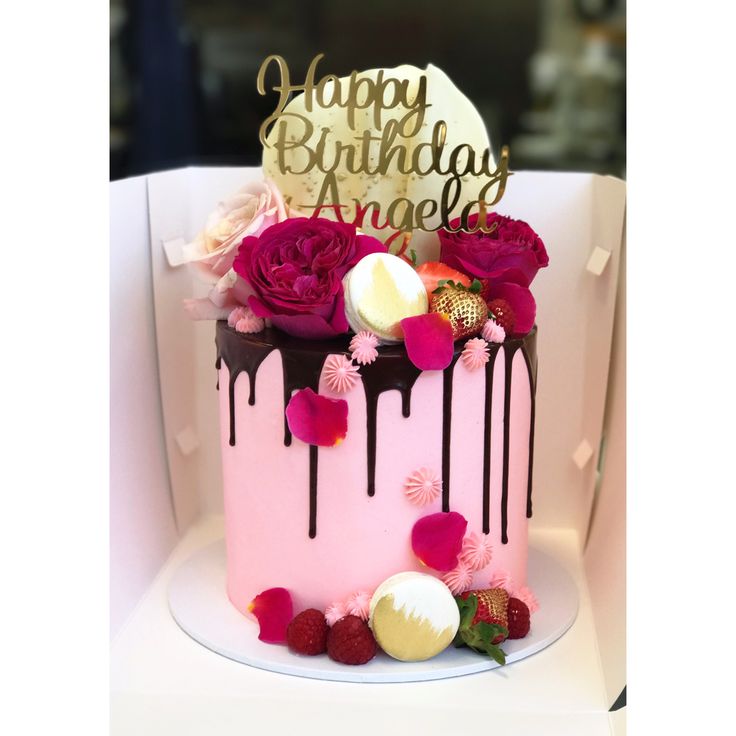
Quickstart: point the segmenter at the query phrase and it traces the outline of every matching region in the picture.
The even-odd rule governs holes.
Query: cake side
[[[461,359],[462,343],[456,343],[452,363],[443,371],[420,371],[408,360],[404,346],[381,346],[374,364],[359,366],[358,379],[344,394],[334,391],[324,372],[328,355],[350,355],[347,337],[326,341],[300,340],[273,329],[244,335],[219,321],[217,335],[229,598],[244,613],[258,591],[279,585],[291,591],[296,606],[323,608],[360,590],[372,592],[386,577],[404,570],[428,571],[414,555],[410,542],[411,529],[420,517],[438,511],[457,511],[468,520],[467,532],[485,537],[492,545],[492,561],[472,574],[472,587],[485,587],[493,577],[510,577],[518,587],[526,584],[527,526],[531,508],[531,469],[533,453],[534,378],[536,373],[536,328],[522,338],[489,345],[489,362],[473,371]],[[304,388],[347,401],[349,421],[346,438],[335,447],[313,447],[290,435],[284,412],[293,391]],[[431,503],[417,507],[406,494],[405,480],[422,468],[443,481],[441,491]]]

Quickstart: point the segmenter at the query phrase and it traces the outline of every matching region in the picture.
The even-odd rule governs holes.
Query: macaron
[[[380,647],[390,656],[401,661],[423,661],[437,655],[450,645],[458,629],[460,620],[458,607],[450,591],[442,581],[428,574],[416,572],[403,572],[389,578],[378,586],[371,600],[369,624]]]
[[[399,257],[386,253],[373,253],[362,258],[343,278],[346,314],[351,328],[355,333],[365,330],[372,332],[383,342],[400,342],[403,338],[400,322],[404,318],[425,314],[428,310],[428,297],[421,278],[411,266]]]

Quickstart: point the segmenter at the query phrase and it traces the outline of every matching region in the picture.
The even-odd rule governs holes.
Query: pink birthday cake
[[[346,664],[362,664],[381,651],[400,660],[428,659],[454,641],[502,661],[501,641],[527,635],[538,603],[527,584],[528,523],[533,511],[532,477],[537,366],[535,304],[529,285],[548,259],[542,239],[527,223],[504,216],[499,206],[508,174],[505,154],[497,167],[475,109],[439,70],[402,67],[316,81],[316,59],[297,95],[286,105],[287,67],[278,57],[268,57],[259,75],[259,90],[265,93],[265,73],[271,64],[281,71],[279,105],[262,130],[264,180],[249,183],[218,207],[185,254],[212,286],[208,297],[186,303],[191,317],[215,319],[227,560],[227,596],[240,613],[258,619],[261,640],[289,646],[296,655],[326,655]],[[318,160],[321,115],[330,121],[331,136],[363,139],[363,160],[335,160],[331,169]],[[482,151],[464,164],[443,164],[443,150]],[[424,169],[417,147],[428,145]],[[298,133],[287,128],[297,119]]]

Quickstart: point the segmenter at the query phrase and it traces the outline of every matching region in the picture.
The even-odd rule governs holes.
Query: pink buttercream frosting
[[[481,367],[489,361],[489,356],[488,345],[485,339],[481,338],[473,338],[466,341],[461,357],[464,365],[470,370],[475,370]]]
[[[442,579],[452,593],[456,595],[465,591],[471,588],[473,579],[472,570],[468,565],[461,561],[454,569],[444,574]]]
[[[480,570],[488,565],[492,558],[492,546],[489,537],[484,534],[480,536],[473,532],[464,538],[463,543],[463,547],[460,556],[460,560],[466,564],[471,570],[476,571]]]
[[[409,501],[418,506],[424,506],[436,500],[440,493],[442,488],[442,482],[438,475],[433,471],[427,468],[422,467],[410,475],[406,480],[404,486],[405,493]]]
[[[378,355],[377,349],[378,343],[378,337],[373,333],[364,330],[357,333],[352,339],[349,347],[353,360],[362,365],[373,363],[376,359]]]
[[[517,598],[527,605],[530,613],[534,613],[539,610],[539,604],[535,596],[529,587],[524,586],[513,592],[513,597]]]
[[[239,306],[232,309],[228,317],[228,325],[233,328],[238,332],[245,333],[256,333],[262,331],[265,326],[264,320],[256,316],[248,306]]]
[[[344,355],[340,354],[330,354],[325,361],[323,369],[323,375],[330,390],[336,393],[345,393],[351,390],[355,385],[358,380],[359,370],[358,366],[354,365],[351,360]]]
[[[370,611],[370,605],[372,594],[365,591],[358,591],[350,596],[346,603],[346,607],[348,614],[357,616],[363,620],[368,620]]]
[[[376,493],[370,498],[366,492],[366,397],[358,385],[347,394],[332,394],[321,374],[319,391],[349,403],[350,430],[338,447],[319,448],[317,516],[317,537],[308,536],[310,461],[308,444],[295,440],[285,447],[283,427],[284,375],[282,355],[275,349],[264,360],[257,373],[257,401],[249,406],[250,377],[241,371],[234,387],[236,445],[230,446],[231,417],[227,390],[219,392],[228,555],[228,596],[242,613],[256,594],[277,582],[292,593],[296,612],[310,607],[324,611],[327,604],[345,600],[356,590],[370,590],[399,570],[429,572],[416,558],[407,536],[420,515],[440,510],[440,495],[431,505],[419,507],[408,501],[403,488],[406,478],[422,466],[440,472],[442,460],[443,375],[439,370],[420,373],[412,389],[410,417],[403,417],[400,391],[385,391],[377,404]],[[500,544],[506,356],[503,350],[496,355],[491,402],[490,531],[494,558],[485,570],[474,574],[473,587],[484,588],[496,569],[508,571],[516,587],[526,585],[528,458],[531,405],[530,381],[521,350],[514,352],[511,380],[510,448],[508,486],[508,544]],[[484,420],[485,370],[469,371],[460,360],[454,370],[451,414],[464,420],[453,422],[450,473],[452,508],[468,519],[468,527],[461,532],[458,553],[462,551],[462,539],[472,531],[480,535],[483,522],[481,495],[484,479],[480,433]],[[224,361],[219,371],[220,386],[228,386],[230,373]],[[442,572],[457,568],[457,559]]]
[[[325,617],[328,625],[333,626],[338,621],[349,614],[346,604],[343,602],[335,602],[328,606],[325,612]]]
[[[481,335],[486,341],[494,343],[503,343],[505,339],[506,335],[504,328],[493,319],[487,320],[482,329]]]

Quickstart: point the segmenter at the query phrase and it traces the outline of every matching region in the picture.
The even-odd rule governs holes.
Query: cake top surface
[[[248,183],[215,208],[201,232],[184,248],[183,257],[210,286],[206,297],[185,302],[190,316],[199,319],[227,319],[230,329],[250,336],[251,344],[276,344],[294,350],[334,350],[345,355],[358,370],[378,357],[403,356],[419,371],[446,369],[460,352],[467,366],[483,366],[489,346],[525,337],[535,325],[536,304],[529,285],[549,260],[543,240],[530,225],[497,212],[510,177],[507,147],[496,161],[483,121],[475,107],[439,68],[403,65],[392,69],[372,69],[340,77],[323,72],[324,55],[315,57],[301,79],[295,79],[284,58],[274,55],[263,60],[256,82],[259,92],[273,99],[273,111],[261,125],[264,180]],[[351,367],[334,364],[335,381],[350,381]],[[312,342],[311,348],[289,338]]]

